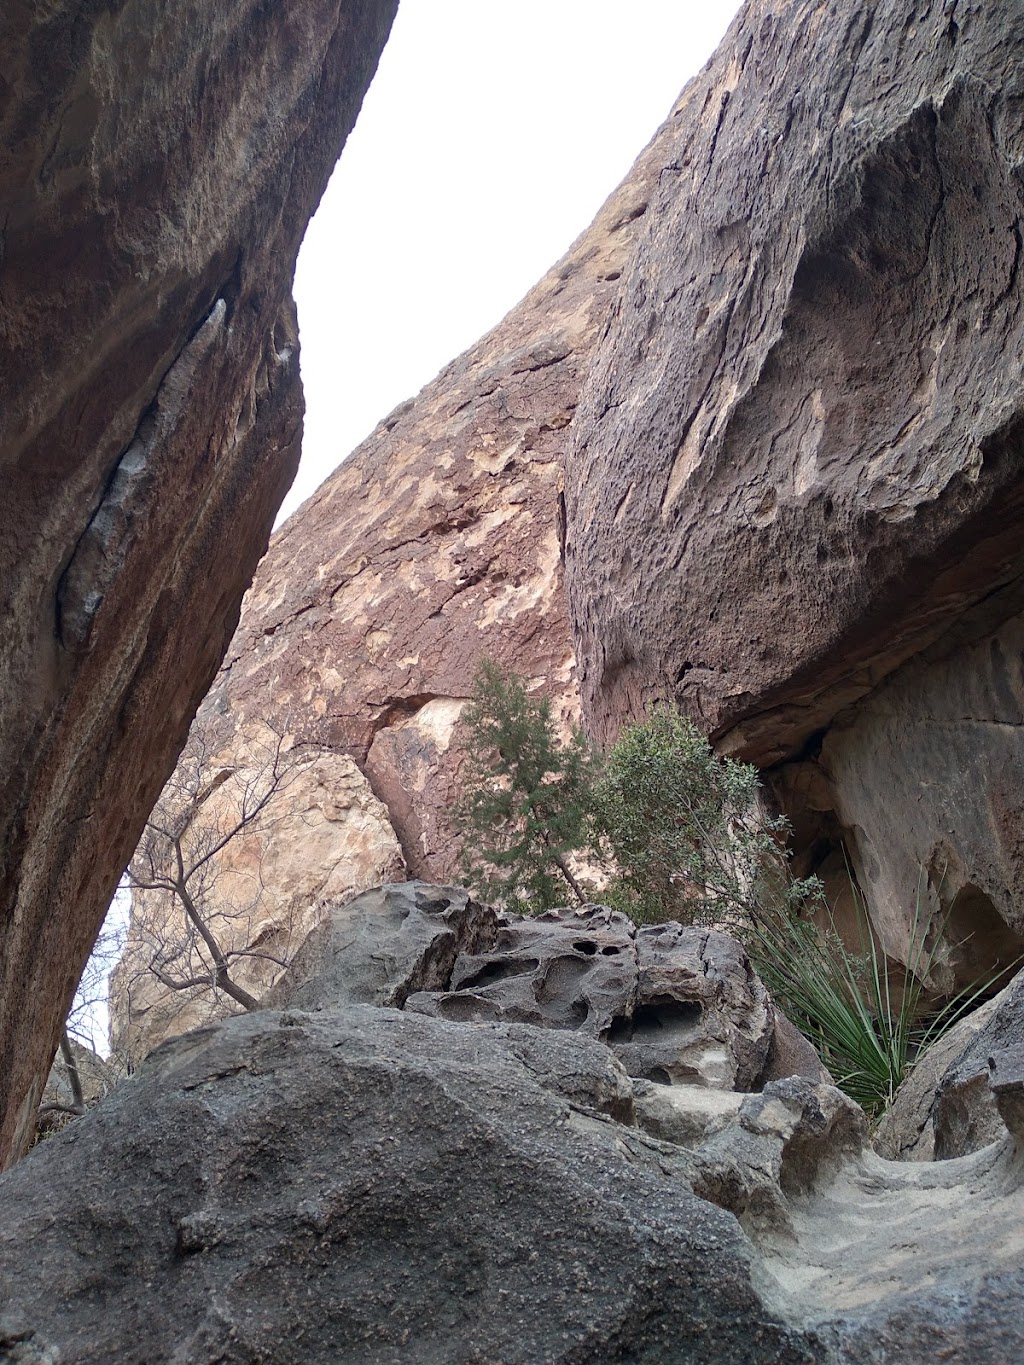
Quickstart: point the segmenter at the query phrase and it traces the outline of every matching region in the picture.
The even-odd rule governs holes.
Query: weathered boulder
[[[1018,667],[1024,618],[1024,460],[1024,316],[1019,268],[1024,238],[1024,31],[1021,4],[917,4],[909,0],[843,0],[824,11],[815,0],[759,0],[744,7],[721,49],[676,106],[663,165],[607,331],[598,345],[578,405],[566,461],[566,573],[585,710],[601,739],[656,697],[675,697],[727,751],[771,768],[780,799],[815,847],[845,841],[887,950],[907,960],[919,888],[924,923],[949,912],[947,978],[1006,963],[1021,949],[1024,696]]]
[[[728,935],[673,923],[638,929],[625,916],[604,906],[556,909],[535,918],[501,917],[496,937],[486,952],[463,951],[454,963],[449,986],[408,995],[406,1009],[460,1022],[515,1021],[551,1028],[579,1030],[606,1042],[631,1076],[673,1084],[695,1084],[737,1090],[755,1089],[765,1072],[772,1046],[776,1017],[772,1003],[741,946]]]
[[[339,469],[274,537],[245,601],[238,631],[210,701],[244,729],[255,717],[353,756],[387,809],[413,875],[441,882],[459,876],[459,844],[450,819],[462,758],[457,725],[478,661],[485,654],[545,689],[562,723],[578,717],[575,665],[562,587],[562,455],[590,352],[614,302],[618,280],[641,228],[649,194],[665,160],[661,133],[572,248],[502,322],[423,390],[388,416],[354,453],[338,450]]]
[[[795,1077],[770,1083],[761,1094],[744,1096],[733,1124],[716,1126],[698,1150],[692,1179],[695,1192],[734,1213],[750,1234],[791,1236],[794,1232],[788,1209],[794,1196],[811,1194],[863,1150],[869,1129],[863,1110],[836,1088]]]
[[[584,1071],[601,1045],[578,1034],[513,1027],[479,1029],[364,1005],[305,1014],[293,1011],[237,1017],[165,1045],[102,1106],[0,1179],[0,1360],[161,1361],[390,1362],[594,1362],[790,1363],[820,1360],[812,1344],[782,1321],[754,1254],[731,1216],[690,1194],[683,1154],[566,1100],[551,1077]],[[524,1057],[515,1037],[533,1034],[532,1055]]]
[[[608,1047],[583,1032],[518,1024],[464,1025],[369,1004],[244,1014],[167,1043],[97,1108],[0,1178],[0,1360],[15,1362],[316,1361],[598,1365],[615,1358],[669,1365],[842,1364],[898,1359],[906,1365],[1004,1365],[1024,1351],[1020,1233],[1024,1191],[1013,1143],[931,1166],[887,1163],[861,1150],[865,1119],[838,1091],[791,1078],[735,1100],[734,1118],[689,1148],[635,1128],[629,1081]],[[1020,1094],[1017,1062],[1005,1093]]]
[[[943,1156],[962,1155],[1006,1135],[988,1081],[986,1043],[978,1050],[984,1062],[961,1066],[966,1054],[974,1055],[973,1042],[983,1033],[1006,994],[1005,990],[957,1023],[921,1055],[881,1119],[872,1142],[878,1154],[892,1160],[930,1161],[936,1158],[938,1118],[943,1132],[937,1142]],[[940,1086],[945,1086],[946,1094],[940,1117],[937,1098]],[[959,1129],[959,1137],[954,1139],[952,1127]]]
[[[449,985],[459,952],[481,952],[494,942],[498,924],[497,914],[473,901],[464,889],[411,882],[376,887],[334,908],[309,935],[266,1000],[267,1006],[318,1010],[344,1004],[370,1004],[402,1008],[410,995],[420,991],[443,990]]]
[[[993,1059],[997,1056],[1004,1058],[1004,1080],[1007,1059],[1020,1051],[1024,1043],[1024,974],[1020,974],[997,999],[958,1056],[948,1064],[936,1087],[932,1113],[935,1159],[942,1159],[964,1155],[1005,1137],[1005,1122],[998,1100],[998,1090],[993,1081]]]
[[[4,98],[0,110],[0,199],[3,203],[3,290],[0,299],[0,458],[4,487],[4,530],[0,546],[0,888],[0,1165],[16,1155],[27,1138],[66,1008],[111,894],[230,639],[240,603],[298,459],[302,409],[291,279],[299,241],[358,110],[395,12],[395,0],[307,0],[286,6],[189,0],[164,8],[133,0],[98,6],[59,0],[41,7],[14,0],[0,14]]]
[[[534,918],[502,916],[496,938],[484,951],[459,953],[446,990],[407,1001],[409,1009],[463,1022],[492,1020],[524,1022],[550,1028],[576,1028],[596,1037],[606,1036],[618,1020],[628,1018],[636,1004],[638,976],[634,925],[626,916],[602,906],[556,909]]]

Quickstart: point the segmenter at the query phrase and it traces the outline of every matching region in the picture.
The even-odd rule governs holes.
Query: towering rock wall
[[[262,715],[306,741],[351,754],[385,805],[412,874],[447,880],[459,870],[449,814],[458,781],[458,718],[476,659],[486,652],[553,691],[565,716],[578,707],[575,659],[561,588],[564,558],[586,717],[600,742],[657,697],[675,697],[726,751],[755,762],[795,826],[800,872],[820,870],[849,904],[848,853],[888,951],[907,960],[915,930],[945,926],[943,958],[932,984],[943,990],[1014,958],[1023,946],[1024,780],[1022,649],[1024,451],[1021,446],[1021,166],[1024,150],[1021,3],[1003,6],[750,0],[710,65],[691,85],[594,225],[499,327],[387,420],[276,537],[256,579],[212,702],[239,728]]]
[[[756,762],[771,778],[810,846],[845,840],[889,950],[907,953],[920,886],[924,917],[951,910],[950,968],[954,978],[1019,948],[1024,809],[1021,642],[1024,571],[1024,311],[1021,292],[1024,143],[1024,6],[896,0],[752,0],[708,69],[688,87],[617,307],[584,386],[567,462],[567,577],[586,713],[602,739],[656,695],[676,697],[726,751]]]
[[[660,133],[587,231],[512,313],[417,396],[391,414],[273,538],[246,599],[229,655],[197,721],[217,733],[213,770],[242,763],[254,727],[268,725],[300,751],[319,751],[321,765],[342,765],[347,798],[360,818],[333,821],[330,838],[283,839],[280,824],[270,826],[260,849],[264,875],[277,887],[305,888],[289,896],[287,957],[344,886],[356,889],[398,874],[403,855],[409,873],[445,882],[459,876],[458,841],[450,819],[462,758],[457,724],[478,662],[484,654],[523,674],[552,697],[562,722],[578,719],[579,703],[562,580],[562,456],[591,350],[607,316],[662,160]],[[165,1036],[191,1027],[209,1004],[169,993],[142,970],[152,955],[146,920],[180,921],[180,906],[139,904],[125,966],[111,982],[114,1029],[139,1056]],[[216,876],[210,888],[213,914],[224,911]],[[229,936],[250,931],[235,918]],[[221,997],[214,1013],[234,1008]]]
[[[663,160],[664,133],[659,135],[571,250],[489,335],[445,369],[419,396],[395,410],[275,536],[243,606],[241,622],[209,704],[241,731],[256,716],[309,741],[352,754],[387,808],[412,874],[444,880],[457,874],[459,860],[449,817],[460,759],[452,735],[480,656],[489,655],[547,689],[564,719],[578,714],[574,661],[563,595],[561,462],[593,344],[605,322]]]
[[[63,0],[41,7],[11,0],[0,15],[3,80],[0,101],[0,450],[5,512],[0,548],[0,994],[0,1165],[17,1153],[27,1135],[65,1011],[106,905],[236,625],[238,606],[297,460],[302,411],[290,284],[298,243],[362,100],[395,11],[395,0],[306,0],[286,6],[189,0],[165,8],[138,0],[84,5]]]

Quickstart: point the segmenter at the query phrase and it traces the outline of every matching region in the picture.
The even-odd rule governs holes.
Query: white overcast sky
[[[296,279],[307,412],[302,466],[280,516],[289,515],[393,407],[416,392],[514,306],[590,221],[667,113],[683,85],[707,61],[739,6],[734,0],[401,0],[398,17],[356,125],[301,250]]]

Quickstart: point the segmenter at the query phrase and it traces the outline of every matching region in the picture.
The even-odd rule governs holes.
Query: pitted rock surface
[[[607,1034],[616,1019],[630,1014],[635,1004],[638,977],[634,925],[623,914],[594,905],[580,910],[553,910],[535,918],[503,917],[493,945],[484,953],[459,953],[448,988],[442,994],[410,997],[407,1008],[462,1022],[491,1019],[529,1023],[544,1027],[577,1029],[596,1038]]]
[[[370,1004],[402,1008],[413,993],[444,988],[450,981],[459,951],[475,952],[489,947],[498,931],[498,915],[474,901],[462,887],[435,887],[418,881],[376,887],[330,910],[323,922],[312,931],[264,1003],[271,1008],[286,1006],[307,1010],[329,1008],[345,1004]]]
[[[448,990],[410,995],[405,1008],[459,1022],[516,1021],[552,1028],[576,1029],[606,1041],[631,1076],[669,1083],[701,1084],[722,1089],[754,1089],[766,1068],[775,1030],[775,1009],[741,946],[727,935],[673,924],[636,929],[626,917],[602,906],[553,910],[531,920],[504,917],[492,948],[484,954],[459,954]]]
[[[776,1014],[766,988],[754,972],[743,946],[726,934],[670,923],[638,929],[636,935],[638,978],[636,1004],[631,1018],[612,1031],[610,1042],[632,1075],[678,1083],[695,1079],[719,1089],[753,1090],[765,1071],[772,1045]]]
[[[239,605],[298,461],[302,417],[296,323],[290,288],[299,243],[358,110],[395,13],[395,0],[302,0],[279,6],[256,0],[191,0],[165,7],[134,0],[95,5],[59,0],[40,6],[13,0],[1,9],[0,200],[3,205],[3,288],[0,297],[0,444],[4,515],[0,557],[0,1166],[16,1156],[28,1137],[64,1015],[112,894],[237,623]]]

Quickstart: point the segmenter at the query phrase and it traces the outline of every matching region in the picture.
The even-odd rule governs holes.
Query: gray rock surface
[[[811,1046],[775,1008],[739,942],[722,933],[672,924],[637,929],[626,916],[601,905],[557,909],[535,918],[500,915],[474,902],[463,889],[410,881],[376,888],[330,910],[321,925],[309,935],[285,973],[263,1000],[265,1007],[321,1008],[343,1003],[391,1005],[455,1022],[516,1022],[579,1031],[608,1043],[630,1076],[672,1083],[751,1091],[767,1081],[798,1073],[813,1081],[831,1081]]]
[[[873,1140],[874,1149],[882,1156],[892,1160],[931,1161],[936,1157],[936,1095],[946,1073],[955,1074],[957,1066],[976,1038],[985,1028],[1005,995],[1004,991],[959,1022],[920,1056],[880,1121]],[[968,1150],[973,1150],[1006,1135],[987,1081],[987,1052],[986,1067],[972,1065],[965,1076],[971,1098],[959,1087],[950,1086],[949,1113],[952,1117],[953,1089],[959,1089],[957,1104],[965,1115],[969,1103],[974,1117],[964,1124],[973,1130],[976,1139]],[[941,1148],[950,1143],[949,1118],[944,1118]],[[962,1155],[966,1153],[946,1150],[946,1155]]]
[[[1012,1138],[966,1157],[929,1165],[884,1162],[864,1147],[866,1119],[836,1088],[799,1078],[770,1082],[757,1094],[631,1079],[613,1048],[554,1009],[549,1027],[490,1019],[456,1023],[420,1013],[388,1005],[442,960],[454,975],[461,940],[482,960],[472,925],[489,920],[456,890],[411,884],[366,899],[366,932],[351,914],[315,942],[293,985],[312,1006],[246,1014],[168,1042],[92,1112],[0,1178],[0,1362],[277,1363],[576,1365],[739,1365],[900,1361],[902,1365],[1005,1365],[1024,1353],[1024,1182]],[[997,1101],[1017,1128],[1024,1071],[1013,1046],[996,1053],[991,1070]],[[551,915],[541,929],[612,938],[620,926],[595,908],[575,917]],[[649,950],[650,980],[677,989],[671,946],[687,940],[667,926]],[[721,967],[700,956],[720,993],[729,996],[738,958],[725,938]]]
[[[496,913],[476,903],[461,887],[438,887],[419,882],[404,882],[372,889],[330,909],[322,923],[308,935],[284,974],[263,1000],[266,1007],[288,1006],[308,1010],[344,1004],[370,1004],[403,1007],[410,993],[443,990],[449,983],[459,952],[479,952],[491,946],[499,927]]]
[[[995,1055],[1009,1056],[1024,1047],[1024,973],[1020,973],[997,999],[959,1055],[947,1065],[936,1087],[932,1116],[935,1135],[935,1158],[940,1159],[961,1156],[979,1149],[1005,1136],[1005,1126],[990,1086],[990,1060]]]
[[[390,1010],[356,1006],[307,1014],[292,1011],[239,1017],[166,1044],[106,1102],[65,1135],[50,1140],[0,1180],[0,1358],[156,1365],[161,1362],[441,1363],[500,1361],[505,1365],[706,1362],[718,1365],[809,1365],[820,1356],[770,1307],[752,1250],[731,1216],[691,1195],[682,1158],[630,1128],[582,1111],[549,1082],[552,1074],[579,1073],[601,1045],[577,1034],[514,1027],[467,1027]],[[516,1040],[534,1034],[527,1060]]]
[[[718,1132],[736,1122],[745,1097],[741,1092],[713,1089],[697,1084],[685,1085],[667,1085],[643,1079],[635,1079],[631,1082],[636,1125],[653,1136],[679,1146],[695,1148]]]
[[[457,1021],[513,1020],[545,1027],[579,1029],[608,1043],[630,1075],[671,1084],[702,1084],[718,1088],[745,1090],[756,1088],[766,1068],[773,1043],[776,1011],[741,946],[729,936],[704,929],[669,924],[637,929],[626,917],[603,906],[556,909],[534,919],[503,918],[492,947],[485,953],[463,952],[455,962],[449,989],[409,994],[407,1009]]]

